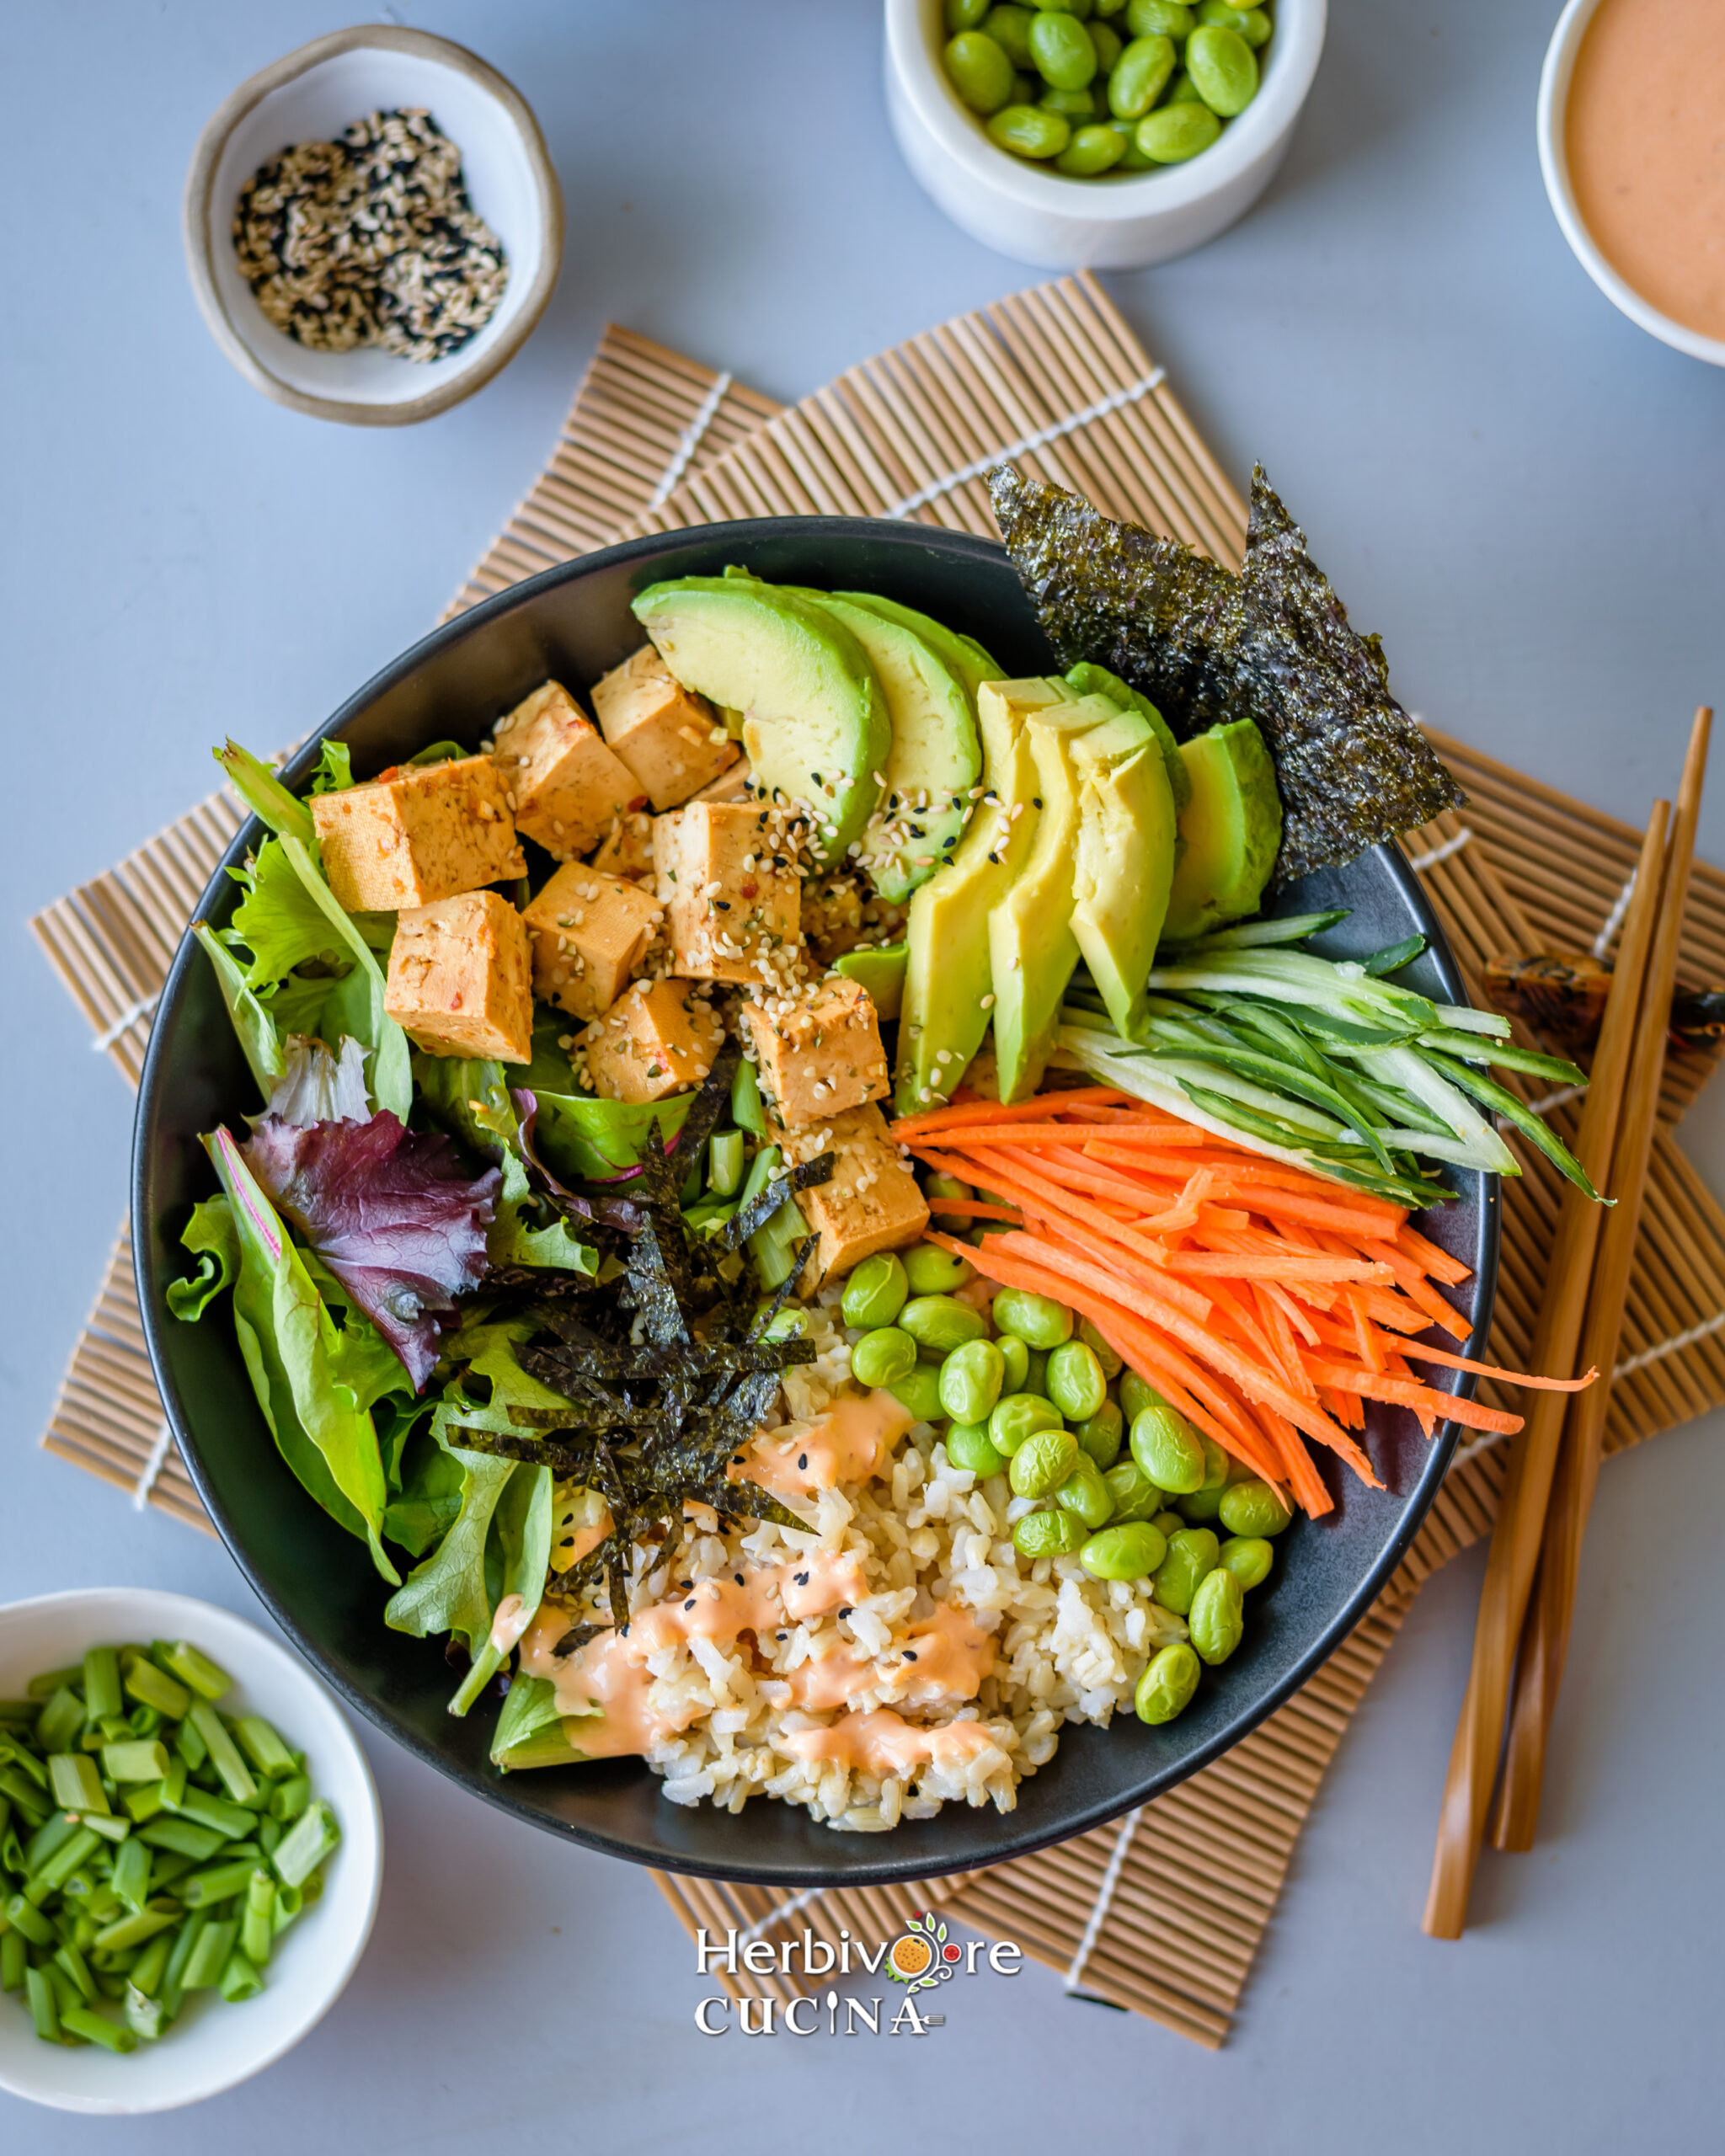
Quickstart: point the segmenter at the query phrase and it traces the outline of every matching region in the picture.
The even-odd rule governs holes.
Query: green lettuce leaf
[[[321,746],[319,763],[312,780],[310,792],[316,795],[346,789],[353,785],[350,750],[345,743],[326,739]]]
[[[568,1732],[580,1726],[576,1718],[563,1716],[557,1708],[554,1687],[548,1679],[517,1675],[512,1683],[495,1728],[490,1757],[494,1764],[505,1771],[546,1767],[579,1762],[587,1756],[569,1743]]]
[[[231,739],[212,753],[229,781],[248,807],[276,835],[293,837],[315,853],[318,843],[311,812],[283,786],[273,770]]]
[[[510,1596],[520,1596],[525,1624],[537,1613],[544,1592],[553,1540],[553,1478],[549,1466],[518,1463],[494,1511],[491,1537],[500,1573],[483,1645],[448,1708],[452,1716],[465,1716],[513,1649],[513,1645],[500,1649],[489,1636],[499,1606]]]
[[[368,1081],[377,1108],[394,1113],[404,1126],[409,1119],[413,1095],[410,1048],[403,1030],[384,1010],[386,979],[377,957],[355,920],[342,909],[307,847],[296,838],[283,838],[283,851],[303,887],[342,939],[364,979],[363,1008],[344,1012],[343,1029],[368,1049]]]
[[[422,1638],[451,1632],[461,1639],[476,1658],[487,1643],[494,1606],[487,1588],[485,1557],[493,1516],[518,1463],[508,1460],[450,1449],[463,1473],[460,1513],[434,1553],[416,1567],[385,1607],[385,1622],[392,1628]]]
[[[392,1501],[383,1515],[383,1532],[419,1560],[447,1532],[459,1514],[464,1478],[459,1459],[426,1435],[414,1443],[405,1455],[399,1496]]]
[[[171,1314],[184,1321],[196,1322],[214,1297],[232,1283],[240,1267],[239,1239],[228,1199],[218,1194],[198,1203],[179,1238],[184,1246],[200,1257],[196,1273],[168,1284],[165,1297]]]
[[[222,941],[250,952],[246,981],[254,990],[265,990],[307,963],[319,963],[329,974],[352,963],[348,942],[334,927],[293,866],[280,839],[267,839],[244,867],[230,872],[245,890]]]
[[[267,1100],[286,1066],[275,1021],[268,1008],[247,984],[244,971],[206,923],[194,922],[192,931],[210,959],[234,1031],[262,1096]]]
[[[522,1151],[521,1125],[504,1067],[496,1060],[440,1057],[415,1053],[412,1070],[419,1101],[440,1123],[476,1155],[500,1166],[503,1179],[488,1238],[488,1256],[493,1267],[515,1265],[557,1267],[594,1276],[598,1255],[559,1214],[540,1225],[550,1209],[531,1193]]]

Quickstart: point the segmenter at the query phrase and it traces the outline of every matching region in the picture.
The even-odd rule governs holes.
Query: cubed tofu
[[[581,1036],[587,1072],[598,1097],[633,1104],[646,1104],[692,1088],[706,1076],[723,1041],[724,1026],[698,983],[672,978],[635,985]]]
[[[740,751],[704,698],[684,689],[673,677],[650,642],[593,686],[592,705],[606,742],[631,771],[659,812],[681,805],[740,759]]]
[[[702,803],[655,818],[654,833],[657,895],[666,913],[666,931],[676,971],[695,978],[755,982],[782,975],[798,947],[800,884],[789,856],[770,852],[768,811],[749,805]]]
[[[591,859],[591,865],[598,870],[628,880],[652,883],[654,878],[653,830],[654,819],[644,810],[618,814]]]
[[[560,860],[571,859],[592,851],[617,814],[643,808],[646,792],[559,683],[548,680],[499,723],[493,754],[514,801],[516,827]]]
[[[791,1129],[769,1117],[768,1134],[793,1164],[802,1164],[830,1150],[836,1156],[830,1182],[796,1193],[795,1201],[820,1240],[812,1265],[823,1282],[844,1275],[870,1254],[908,1245],[924,1234],[930,1214],[909,1167],[899,1155],[879,1108],[871,1102],[843,1112],[803,1129]]]
[[[489,890],[467,893],[401,912],[390,956],[384,1008],[421,1048],[432,1054],[525,1063],[531,1060],[532,1001],[527,931],[521,914],[497,893]]]
[[[837,974],[823,977],[809,985],[742,1006],[742,1023],[754,1051],[761,1089],[786,1126],[794,1129],[886,1096],[890,1086],[873,1003],[862,985]]]
[[[583,1020],[595,1018],[609,1009],[638,971],[663,915],[652,892],[579,862],[559,867],[522,913],[530,938],[534,995]]]
[[[348,911],[390,911],[425,906],[525,873],[526,865],[503,785],[490,757],[481,755],[423,766],[400,766],[370,782],[312,798],[309,803],[326,873],[338,900]]]
[[[739,760],[691,798],[694,801],[740,802],[751,798],[752,766],[747,757],[740,755]]]

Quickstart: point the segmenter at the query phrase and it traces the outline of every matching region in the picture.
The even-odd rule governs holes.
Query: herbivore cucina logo
[[[911,1915],[899,1935],[870,1946],[842,1929],[836,1941],[818,1937],[809,1929],[776,1942],[731,1928],[719,1941],[701,1928],[695,1935],[699,1973],[744,1980],[777,1976],[811,1980],[837,1976],[884,1975],[900,1990],[898,1999],[843,1995],[835,1987],[784,2001],[767,1993],[722,1992],[700,1999],[693,2015],[697,2028],[703,2036],[744,2035],[921,2036],[944,2024],[945,2015],[927,2011],[927,1994],[958,1976],[975,1974],[983,1962],[996,1975],[1015,1977],[1022,1969],[1023,1951],[1011,1941],[955,1940],[933,1911]]]

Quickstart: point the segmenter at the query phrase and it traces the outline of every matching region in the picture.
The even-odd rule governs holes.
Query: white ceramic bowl
[[[18,1697],[32,1675],[77,1661],[90,1646],[184,1637],[201,1648],[236,1680],[232,1700],[269,1719],[293,1748],[305,1750],[315,1792],[332,1805],[343,1839],[325,1865],[323,1897],[282,1935],[269,1965],[264,1990],[244,2004],[229,2004],[215,1993],[200,1994],[163,2038],[119,2057],[94,2047],[68,2048],[40,2041],[19,1996],[0,1994],[0,2087],[37,2103],[64,2110],[107,2115],[142,2114],[187,2105],[226,2090],[277,2060],[314,2026],[343,1991],[366,1945],[376,1913],[382,1878],[382,1819],[366,1758],[334,1700],[300,1661],[250,1624],[212,1604],[158,1591],[104,1588],[56,1594],[0,1607],[0,1696]]]
[[[1539,88],[1536,124],[1539,157],[1546,190],[1556,218],[1571,249],[1595,285],[1624,315],[1648,334],[1673,348],[1715,366],[1725,366],[1725,342],[1703,334],[1664,315],[1633,289],[1604,256],[1582,220],[1576,204],[1567,158],[1566,127],[1567,102],[1578,52],[1600,0],[1568,0],[1547,48]]]
[[[940,55],[947,39],[941,0],[885,0],[887,104],[894,133],[913,174],[940,208],[971,237],[1016,259],[1044,268],[1129,268],[1156,264],[1206,243],[1240,218],[1265,189],[1282,160],[1316,70],[1325,34],[1327,0],[1274,0],[1274,35],[1262,53],[1263,77],[1258,93],[1212,147],[1185,163],[1140,174],[1076,179],[1017,158],[990,141],[979,119],[959,102],[945,76]]]
[[[243,83],[205,127],[193,157],[183,207],[188,263],[200,310],[226,355],[248,379],[276,401],[311,416],[360,424],[409,424],[447,408],[491,379],[523,344],[548,302],[560,264],[563,226],[562,195],[533,113],[510,83],[462,46],[418,30],[371,24],[340,31],[307,44]],[[374,109],[425,106],[459,148],[472,205],[503,241],[510,273],[503,299],[483,330],[447,358],[420,365],[374,349],[330,354],[304,347],[270,324],[238,270],[231,222],[241,187],[263,163],[296,142],[331,139]]]

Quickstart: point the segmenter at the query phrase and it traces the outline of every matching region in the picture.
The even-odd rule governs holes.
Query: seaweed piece
[[[774,1177],[755,1200],[725,1222],[718,1239],[727,1249],[738,1249],[777,1214],[793,1192],[825,1183],[830,1179],[836,1162],[836,1155],[830,1150]]]
[[[1221,719],[1250,718],[1260,727],[1275,765],[1284,828],[1274,876],[1279,884],[1355,858],[1374,844],[1416,828],[1466,797],[1391,693],[1380,639],[1359,634],[1260,467],[1254,470],[1244,568],[1237,577],[1182,545],[1107,517],[1080,498],[1000,466],[987,475],[996,516],[1015,565],[1063,667],[1084,660],[1103,664],[1151,697],[1182,739]]]

